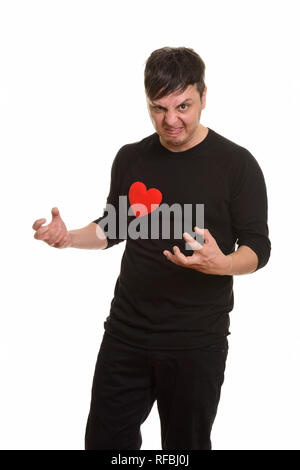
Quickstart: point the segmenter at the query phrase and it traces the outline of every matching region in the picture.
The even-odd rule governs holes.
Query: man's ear
[[[203,110],[204,109],[206,105],[206,101],[207,87],[205,87],[202,95],[201,102],[201,110]]]

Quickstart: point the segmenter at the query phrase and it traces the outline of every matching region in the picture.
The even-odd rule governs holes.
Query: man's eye
[[[153,109],[160,110],[164,109],[164,108],[158,105],[157,105],[153,107],[155,108]],[[181,104],[181,105],[178,106],[180,107],[185,106],[185,109],[182,110],[186,110],[188,107],[189,106],[185,104]]]

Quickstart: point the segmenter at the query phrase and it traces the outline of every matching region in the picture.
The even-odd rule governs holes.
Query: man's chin
[[[171,144],[174,146],[180,146],[185,144],[186,143],[186,139],[184,138],[175,138],[168,136],[169,137],[165,137],[164,140],[166,143]]]

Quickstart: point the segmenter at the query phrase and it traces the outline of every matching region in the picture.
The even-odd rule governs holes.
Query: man
[[[44,218],[33,223],[34,237],[58,248],[70,247],[92,249],[106,249],[126,239],[126,244],[109,314],[104,323],[105,330],[96,365],[85,442],[85,449],[140,449],[142,441],[140,429],[156,399],[160,418],[162,450],[190,449],[211,450],[210,436],[220,397],[228,351],[229,313],[233,308],[233,276],[255,272],[267,264],[272,246],[268,237],[266,188],[263,174],[258,163],[248,150],[200,124],[201,111],[205,107],[207,89],[204,82],[205,64],[193,49],[165,47],[154,51],[147,60],[145,70],[145,87],[148,110],[156,132],[138,142],[125,145],[118,152],[112,165],[110,190],[104,214],[82,229],[68,231],[56,208],[52,209],[52,222],[43,228]]]

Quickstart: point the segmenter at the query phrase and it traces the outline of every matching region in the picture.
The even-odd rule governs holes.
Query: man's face
[[[151,101],[147,96],[147,106],[153,124],[160,138],[161,144],[173,151],[183,151],[197,144],[201,140],[200,136],[205,128],[199,123],[202,109],[204,109],[206,102],[206,87],[201,99],[195,83],[188,86],[183,93],[174,92],[158,100]]]

